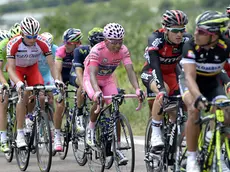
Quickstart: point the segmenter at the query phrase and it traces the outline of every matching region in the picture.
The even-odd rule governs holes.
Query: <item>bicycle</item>
[[[64,87],[66,88],[61,88],[59,98],[58,96],[57,100],[60,104],[63,100],[67,100],[65,102],[65,109],[63,114],[62,115],[62,119],[61,132],[60,137],[61,135],[61,139],[63,150],[59,152],[58,152],[60,159],[63,160],[66,158],[68,151],[69,147],[69,143],[71,140],[71,134],[72,120],[73,114],[72,116],[72,111],[70,108],[69,98],[70,99],[72,99],[72,97],[69,97],[69,93],[75,93],[76,91],[75,89],[71,90],[67,90],[68,86]]]
[[[230,106],[230,100],[223,100],[220,102],[209,102],[210,107],[211,106],[216,107],[216,109],[214,113],[209,112],[205,114],[205,118],[201,116],[201,112],[199,120],[195,123],[202,126],[201,131],[199,136],[198,147],[198,154],[197,159],[199,163],[201,172],[214,170],[218,172],[222,172],[221,157],[222,148],[222,144],[221,142],[223,139],[224,143],[223,147],[224,146],[226,153],[226,157],[229,163],[230,157],[229,138],[225,135],[229,133],[228,129],[225,125],[224,122],[225,116],[223,108],[229,108]],[[206,138],[208,132],[212,132],[211,133],[210,141],[208,142]]]
[[[137,98],[137,95],[133,94],[126,94],[123,92],[116,95],[108,96],[104,96],[104,99],[112,99],[112,102],[104,108],[102,108],[102,98],[99,99],[99,103],[95,112],[96,113],[100,112],[96,122],[95,129],[95,139],[96,147],[91,147],[86,143],[86,152],[88,164],[91,171],[104,171],[107,156],[113,156],[113,161],[114,159],[116,171],[120,171],[124,170],[133,172],[135,164],[135,152],[133,136],[131,127],[127,119],[119,110],[120,105],[122,104],[125,98]],[[129,159],[125,162],[120,164],[119,162],[119,158],[117,155],[117,150],[121,151],[126,151],[126,155]],[[138,110],[142,107],[139,101],[139,107],[135,110]],[[130,155],[127,153],[130,149]]]
[[[178,161],[180,160],[181,152],[182,151],[180,146],[182,141],[184,137],[183,132],[183,125],[186,120],[186,115],[184,114],[182,98],[181,95],[177,95],[173,96],[164,96],[163,100],[163,104],[161,109],[159,113],[158,112],[159,115],[163,113],[163,122],[161,128],[163,132],[162,133],[162,134],[164,145],[161,150],[157,149],[154,149],[151,144],[152,126],[152,118],[149,119],[146,130],[145,139],[145,157],[144,162],[145,160],[147,172],[151,172],[155,171],[160,172],[169,170],[169,166],[173,166],[172,168],[176,171],[178,167]],[[170,122],[168,113],[173,111],[175,112],[176,118],[175,122]]]
[[[25,88],[21,93],[21,97],[20,95],[19,100],[20,102],[23,97],[23,91],[25,90],[29,91],[33,91],[33,93],[35,96],[36,103],[34,108],[33,117],[32,122],[33,120],[32,130],[33,131],[25,134],[25,138],[27,145],[26,147],[22,148],[17,148],[16,146],[16,158],[18,166],[21,171],[25,171],[27,168],[29,163],[30,153],[32,151],[36,152],[38,165],[41,172],[49,172],[51,167],[52,159],[52,141],[49,123],[48,117],[47,113],[43,110],[41,108],[39,98],[40,94],[39,96],[40,91],[45,90],[51,90],[57,88],[54,86],[31,86],[29,87],[25,87]],[[47,153],[48,154],[43,156],[48,158],[43,161],[42,155],[43,151]]]

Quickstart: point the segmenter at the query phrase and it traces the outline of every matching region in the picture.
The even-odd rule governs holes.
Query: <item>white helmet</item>
[[[106,39],[123,39],[125,34],[125,30],[124,29],[120,24],[116,23],[110,23],[108,24],[104,27],[103,34],[104,35]]]
[[[52,34],[48,32],[45,32],[41,34],[42,36],[46,38],[50,45],[54,44],[53,43],[53,35]]]
[[[20,24],[22,32],[26,35],[37,35],[39,33],[40,29],[40,25],[38,21],[32,17],[25,17],[21,22]]]
[[[8,31],[6,30],[0,30],[0,41],[4,40],[5,39],[10,38],[8,34]]]

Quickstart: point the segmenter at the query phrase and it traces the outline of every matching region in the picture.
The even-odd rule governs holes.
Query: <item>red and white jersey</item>
[[[38,60],[43,54],[46,56],[51,55],[52,53],[51,48],[49,44],[45,38],[39,35],[34,45],[32,46],[27,46],[23,41],[23,40],[22,36],[17,36],[13,38],[8,42],[7,47],[7,53],[6,57],[8,58],[12,58],[16,59],[16,66],[22,67],[26,67],[31,66],[38,62]]]

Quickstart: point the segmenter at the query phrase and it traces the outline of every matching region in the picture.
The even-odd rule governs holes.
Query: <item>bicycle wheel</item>
[[[103,172],[105,168],[105,159],[106,155],[105,154],[105,148],[102,142],[101,145],[99,149],[98,148],[92,149],[94,148],[90,148],[87,144],[87,146],[85,146],[89,148],[86,148],[87,152],[87,159],[90,171],[93,172]]]
[[[7,113],[8,122],[7,123],[7,133],[8,143],[10,150],[10,151],[4,154],[7,161],[7,162],[11,162],[13,158],[14,152],[14,146],[15,148],[14,142],[15,144],[14,138],[15,138],[13,130],[14,129],[14,125],[16,125],[16,121],[12,119],[12,116],[14,116],[15,118],[16,114],[15,116],[15,111],[13,111],[13,107],[11,106]]]
[[[29,163],[30,153],[30,149],[29,147],[21,148],[17,148],[15,145],[15,155],[18,166],[21,171],[25,171],[27,168]],[[30,142],[29,139],[30,141],[30,136],[26,135],[25,138],[26,136],[26,142],[28,146]],[[16,138],[16,133],[15,135],[15,140]]]
[[[55,129],[53,119],[53,108],[49,105],[47,105],[46,108],[46,114],[47,112],[50,128],[52,141],[52,156],[55,156],[56,155],[56,151],[53,150],[54,148],[54,131]]]
[[[76,111],[74,111],[72,122],[72,147],[74,156],[77,162],[80,166],[84,166],[87,162],[87,158],[85,152],[85,135],[81,135],[77,134],[76,129],[76,121],[75,119],[76,115]],[[89,117],[85,115],[84,115],[83,122],[85,128],[87,127],[85,127],[88,121],[88,119],[85,119]]]
[[[117,119],[116,124],[120,123],[120,127],[118,125],[117,129],[120,128],[120,142],[120,144],[118,139],[118,143],[114,143],[117,141],[113,138],[113,153],[115,165],[116,170],[122,172],[120,171],[132,172],[134,171],[135,163],[135,150],[133,136],[131,127],[126,117],[122,114],[120,114],[120,116],[118,120]],[[119,157],[117,156],[117,152],[118,150],[122,152],[122,153],[127,159],[129,161],[123,164],[119,163]],[[117,134],[118,138],[119,140],[119,136]]]
[[[68,111],[63,114],[62,123],[61,131],[60,135],[61,133],[61,138],[63,150],[62,152],[58,152],[60,159],[63,160],[66,158],[68,152],[70,137],[70,125],[68,120],[67,117],[66,113],[70,113]]]
[[[37,160],[40,171],[45,172],[49,172],[50,170],[51,165],[52,161],[52,141],[50,129],[49,122],[47,114],[43,111],[41,111],[40,114],[40,116],[38,116],[38,119],[36,127],[37,127],[35,134],[37,155]]]
[[[113,156],[108,156],[107,158],[106,156],[105,169],[110,169],[112,167],[114,160]]]

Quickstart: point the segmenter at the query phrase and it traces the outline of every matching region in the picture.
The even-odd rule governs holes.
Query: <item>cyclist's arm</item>
[[[82,67],[76,67],[75,70],[79,83],[76,83],[81,87],[83,87],[83,71]]]
[[[199,97],[201,94],[201,93],[196,82],[196,64],[194,63],[184,63],[183,65],[185,76],[185,81],[186,85],[188,88],[190,92],[193,96],[195,98]]]
[[[132,64],[129,64],[125,65],[126,72],[127,72],[130,83],[131,83],[135,90],[139,88],[139,84],[133,68],[133,65]]]
[[[51,72],[52,77],[55,79],[57,78],[56,69],[54,64],[53,55],[51,55],[53,54],[49,55],[46,57],[47,61],[48,64]]]
[[[152,50],[148,52],[149,56],[149,58],[148,62],[150,66],[152,69],[152,73],[154,80],[156,83],[157,87],[159,91],[164,90],[165,90],[164,84],[163,77],[160,67],[160,61],[159,56],[157,52],[153,50]]]
[[[56,79],[60,80],[61,82],[62,80],[62,58],[56,57],[55,60],[56,74]]]
[[[185,84],[188,88],[193,97],[196,98],[200,96],[201,94],[201,93],[197,84],[196,81],[197,74],[196,73],[196,56],[194,52],[195,52],[194,47],[195,46],[193,40],[186,42],[183,47],[183,50],[181,63],[183,67],[185,76]]]
[[[100,91],[100,89],[98,85],[98,83],[96,77],[97,74],[99,69],[98,70],[98,66],[93,65],[92,67],[92,64],[89,68],[90,72],[90,81],[93,88],[95,92]]]
[[[7,61],[8,68],[7,69],[8,73],[10,78],[15,84],[20,81],[20,80],[17,75],[15,71],[16,71],[15,68],[16,68],[15,59],[13,58],[8,58]]]
[[[2,71],[3,67],[4,64],[2,60],[0,60],[0,70],[1,68],[0,73],[0,81],[2,84],[7,83],[7,82],[3,74],[3,69]]]

